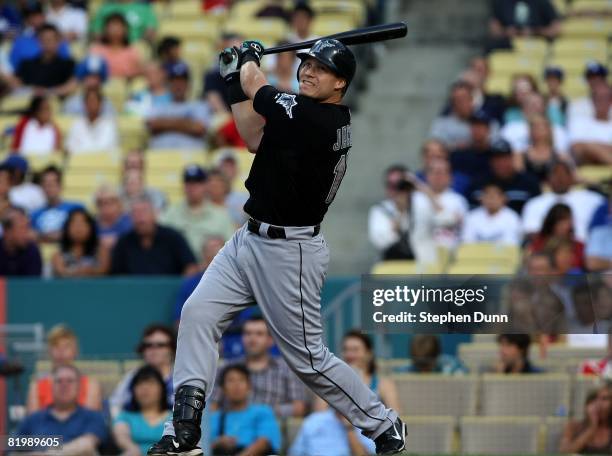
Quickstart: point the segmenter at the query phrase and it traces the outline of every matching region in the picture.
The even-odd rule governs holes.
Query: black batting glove
[[[264,51],[264,47],[261,42],[252,40],[243,42],[240,49],[241,57],[241,65],[247,62],[251,61],[255,62],[260,67],[260,62]]]

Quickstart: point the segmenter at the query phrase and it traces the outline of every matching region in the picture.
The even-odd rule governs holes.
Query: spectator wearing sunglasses
[[[157,369],[161,375],[166,385],[167,398],[169,403],[173,405],[174,397],[172,378],[173,365],[176,351],[176,335],[174,331],[171,327],[159,324],[154,324],[147,327],[144,331],[140,343],[136,349],[142,359],[144,364],[149,365]],[[135,369],[126,373],[113,392],[109,399],[112,415],[116,416],[119,411],[132,402],[132,394],[130,388],[133,379],[138,369]]]

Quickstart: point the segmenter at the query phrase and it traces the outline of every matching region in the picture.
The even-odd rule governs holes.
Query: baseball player
[[[220,57],[220,71],[228,86],[232,111],[239,131],[255,158],[246,183],[250,196],[243,209],[251,217],[216,256],[182,310],[173,378],[176,393],[172,421],[166,423],[163,438],[149,449],[148,456],[177,455],[194,456],[203,454],[197,446],[201,436],[200,425],[205,402],[213,388],[218,357],[218,341],[236,314],[256,301],[259,305],[275,341],[287,363],[303,382],[375,442],[377,454],[393,454],[404,450],[407,433],[405,425],[393,410],[387,409],[353,369],[333,355],[323,343],[320,310],[320,294],[329,261],[329,249],[320,231],[320,224],[336,194],[346,170],[348,152],[351,146],[351,119],[349,110],[341,101],[355,73],[356,61],[351,51],[336,39],[321,39],[309,51],[296,54],[302,60],[298,70],[299,95],[280,92],[269,84],[259,66],[264,47],[256,41],[245,41],[241,47],[223,50]]]

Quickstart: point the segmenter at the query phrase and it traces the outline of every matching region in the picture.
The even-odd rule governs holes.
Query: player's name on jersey
[[[410,312],[404,311],[396,313],[386,313],[379,311],[372,313],[373,323],[388,323],[393,324],[416,323],[437,323],[441,325],[456,323],[509,323],[509,319],[508,315],[500,314],[493,314],[477,311],[470,313],[455,314],[451,312],[443,313],[433,313],[425,311],[417,312]]]

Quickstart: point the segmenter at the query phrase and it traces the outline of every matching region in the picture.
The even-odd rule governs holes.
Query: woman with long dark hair
[[[141,57],[137,49],[130,44],[129,37],[129,24],[123,15],[119,13],[115,13],[109,15],[106,19],[100,43],[92,46],[90,50],[91,54],[99,55],[105,59],[108,64],[111,77],[128,78],[132,78],[141,74],[142,70],[142,66]]]
[[[59,129],[52,119],[52,111],[49,99],[43,96],[34,96],[31,100],[29,105],[23,116],[19,121],[16,126],[11,147],[12,151],[21,153],[25,155],[44,155],[49,154],[55,151],[60,151],[62,147],[62,141],[61,134]]]
[[[573,255],[572,264],[574,268],[584,269],[585,265],[584,260],[584,244],[575,239],[572,213],[571,209],[568,205],[561,203],[557,203],[551,207],[545,218],[540,231],[534,238],[528,248],[529,253],[538,253],[544,251],[549,246],[551,241],[556,239],[568,241],[572,246]]]
[[[136,372],[130,384],[131,401],[125,406],[123,411],[115,419],[113,427],[113,434],[118,445],[122,450],[124,456],[136,456],[145,455],[149,447],[156,442],[163,431],[164,422],[170,418],[170,406],[168,402],[166,384],[159,371],[151,365],[145,365]]]
[[[372,341],[369,337],[358,330],[354,329],[349,331],[344,335],[342,343],[342,359],[361,374],[365,384],[380,397],[381,401],[388,407],[400,412],[400,406],[396,387],[392,380],[379,375],[377,368]]]
[[[71,277],[98,276],[107,273],[110,262],[110,252],[99,244],[95,219],[84,209],[79,208],[72,211],[69,215],[64,225],[60,241],[60,250],[54,254],[51,261],[54,275],[60,277]]]

